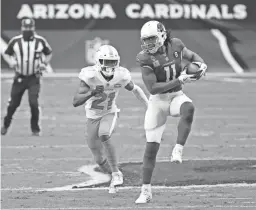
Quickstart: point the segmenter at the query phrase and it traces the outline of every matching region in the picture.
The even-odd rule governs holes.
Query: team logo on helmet
[[[162,32],[165,31],[164,27],[162,23],[158,23],[157,26],[157,30],[158,32]]]
[[[95,55],[96,51],[100,48],[100,46],[104,45],[109,44],[109,40],[104,40],[98,37],[97,37],[92,40],[86,40],[85,45],[85,61],[89,64],[95,64]]]

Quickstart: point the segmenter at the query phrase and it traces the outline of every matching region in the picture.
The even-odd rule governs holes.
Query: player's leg
[[[10,98],[8,102],[7,113],[4,119],[3,125],[1,129],[1,134],[4,135],[6,134],[9,127],[11,123],[12,119],[13,116],[16,110],[19,106],[23,95],[26,89],[26,85],[25,83],[22,79],[17,77],[17,78],[14,79],[11,90],[11,94]]]
[[[162,136],[165,128],[165,124],[167,119],[167,115],[160,106],[157,106],[155,102],[154,102],[149,103],[147,111],[145,117],[145,125],[146,135],[147,141],[143,159],[142,180],[142,185],[140,197],[134,202],[138,204],[141,203],[145,203],[149,202],[152,198],[151,185],[151,180],[155,166],[157,154],[159,149]]]
[[[33,76],[32,75],[29,79],[28,90],[28,96],[31,113],[31,120],[30,118],[31,130],[33,135],[38,136],[40,135],[40,124],[39,126],[40,109],[38,100],[39,96],[40,88],[40,78]]]
[[[112,172],[112,180],[111,182],[114,186],[123,184],[123,174],[119,171],[118,166],[117,156],[115,148],[110,138],[115,128],[118,116],[118,113],[110,113],[112,114],[108,114],[103,117],[102,117],[99,128],[99,134],[98,134],[102,143],[104,147],[106,156]]]
[[[172,153],[171,162],[181,163],[182,162],[182,158],[183,148],[187,140],[189,133],[190,133],[193,120],[194,112],[194,106],[191,99],[190,99],[184,94],[183,94],[174,98],[171,104],[170,108],[170,112],[172,116],[180,116],[180,118],[178,126],[178,134],[177,141]]]
[[[88,133],[87,141],[88,147],[89,147],[92,154],[96,163],[98,164],[101,170],[105,173],[111,173],[111,170],[109,165],[107,159],[104,154],[104,149],[102,143],[99,138],[98,133],[101,118],[100,118],[97,119],[87,119],[87,135]]]

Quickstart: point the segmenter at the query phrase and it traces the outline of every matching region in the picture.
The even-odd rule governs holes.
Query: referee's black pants
[[[22,97],[26,89],[27,91],[28,89],[28,94],[29,102],[31,113],[31,121],[30,119],[32,133],[33,132],[40,132],[39,119],[39,111],[40,113],[39,107],[38,100],[40,89],[40,75],[36,75],[24,76],[16,74],[14,78],[14,79],[11,90],[11,98],[9,99],[9,103],[7,109],[7,114],[4,118],[4,125],[7,129],[10,125],[12,120],[12,118],[16,110],[19,106],[21,102]]]

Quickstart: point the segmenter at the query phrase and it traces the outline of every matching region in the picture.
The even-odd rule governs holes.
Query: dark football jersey
[[[185,46],[181,40],[174,37],[168,47],[168,52],[158,52],[154,54],[151,54],[144,51],[141,51],[137,56],[137,61],[141,67],[147,66],[151,68],[156,76],[157,80],[157,82],[168,82],[177,78],[180,76],[182,69],[181,60],[182,62],[182,51]],[[178,91],[182,89],[181,85],[167,92],[171,92]]]

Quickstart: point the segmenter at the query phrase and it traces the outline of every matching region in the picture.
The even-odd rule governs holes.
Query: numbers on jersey
[[[164,69],[166,73],[166,82],[169,82],[170,80],[174,80],[176,77],[177,72],[176,71],[175,64],[173,64],[169,66],[165,66]],[[172,72],[172,78],[171,75],[171,70]]]
[[[108,94],[107,93],[103,93],[99,96],[101,97],[97,99],[92,102],[91,108],[99,110],[104,110],[106,103],[104,102],[107,102],[107,110],[111,109],[116,92],[112,92]]]

